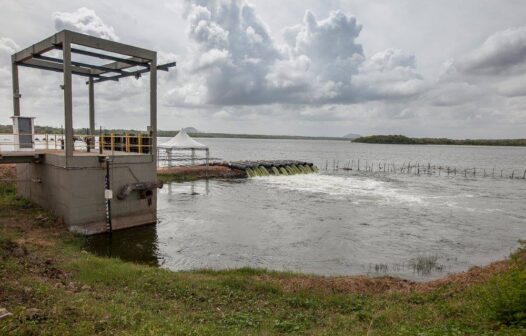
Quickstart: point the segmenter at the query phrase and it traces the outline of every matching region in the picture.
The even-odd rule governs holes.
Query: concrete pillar
[[[73,132],[73,117],[72,94],[72,83],[71,60],[71,45],[69,35],[65,34],[63,45],[63,70],[64,80],[63,84],[64,90],[64,103],[65,125],[65,145],[66,167],[69,167],[69,159],[73,154],[74,145]]]
[[[20,99],[21,97],[19,89],[19,83],[18,66],[15,61],[15,57],[13,54],[12,59],[12,75],[13,97],[13,105],[14,113],[13,111],[14,116],[20,116]]]

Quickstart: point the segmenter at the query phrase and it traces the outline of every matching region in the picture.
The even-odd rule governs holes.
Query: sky
[[[525,138],[526,127],[526,2],[521,0],[396,0],[328,0],[324,1],[304,0],[278,1],[274,0],[90,1],[67,0],[45,1],[4,0],[0,17],[0,123],[9,124],[12,113],[12,100],[10,55],[63,29],[68,29],[157,51],[161,62],[177,61],[177,67],[169,72],[159,72],[158,95],[158,128],[166,130],[193,127],[206,132],[340,136],[350,133],[363,134],[400,134],[421,137],[482,138]],[[145,129],[148,122],[148,75],[139,79],[131,78],[96,85],[96,127]],[[36,117],[35,125],[61,126],[63,122],[63,99],[60,74],[22,68],[20,74],[23,115]],[[87,87],[83,78],[74,80],[74,127],[88,127]]]

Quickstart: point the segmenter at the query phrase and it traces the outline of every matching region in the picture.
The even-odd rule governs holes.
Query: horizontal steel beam
[[[115,69],[107,68],[103,66],[99,66],[75,61],[71,61],[71,64],[75,66],[92,69],[92,70],[99,70],[96,74],[98,75],[109,72],[114,72],[122,74],[125,74],[126,72],[119,69]],[[34,58],[40,59],[61,64],[63,64],[63,60],[59,58],[50,57],[41,55],[34,55]],[[89,72],[93,74],[93,71]]]
[[[129,62],[127,63],[121,61],[117,61],[109,63],[103,65],[101,66],[105,68],[112,69],[121,70],[136,66],[137,63],[141,63],[141,66],[145,67],[149,67],[149,64],[143,64],[147,62],[147,60],[140,59],[140,58],[133,57],[126,60]],[[96,74],[100,74],[97,70],[93,71],[92,72]],[[130,63],[134,63],[135,64],[130,64]]]
[[[76,48],[71,48],[71,52],[74,53],[98,58],[103,59],[111,60],[117,62],[125,63],[130,65],[131,66],[136,66],[149,67],[147,61],[143,61],[143,59],[139,58],[132,58],[128,59],[114,56],[110,55],[103,54],[90,51]],[[142,61],[136,61],[136,59],[140,59]]]
[[[63,72],[63,65],[56,63],[38,59],[29,59],[23,62],[17,63],[17,65],[27,67],[58,72]],[[92,74],[89,69],[87,69],[72,65],[72,73],[76,75],[99,78],[101,76]]]
[[[63,33],[67,35],[72,44],[80,45],[92,48],[129,56],[137,57],[149,60],[155,59],[156,52],[149,50],[117,42],[96,37],[67,30],[64,30]]]
[[[61,45],[64,35],[62,31],[50,37],[43,40],[26,48],[25,49],[14,54],[14,62],[21,62],[29,59],[33,57],[33,55],[43,53],[53,49]]]
[[[132,72],[128,72],[125,74],[113,76],[103,77],[102,76],[98,79],[94,80],[94,83],[98,83],[110,80],[118,80],[122,78],[133,76],[139,76],[144,73],[146,73],[150,71],[149,67],[148,69],[137,70],[137,71]],[[176,66],[176,62],[170,62],[172,63],[168,63],[161,65],[157,66],[157,69],[160,70],[164,71],[168,71],[170,67]]]

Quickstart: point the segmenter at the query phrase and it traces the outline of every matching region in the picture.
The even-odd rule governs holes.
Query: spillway
[[[230,162],[225,165],[233,169],[244,171],[247,177],[269,176],[274,175],[278,176],[281,175],[291,175],[315,173],[318,172],[318,168],[313,163],[293,160],[273,160],[269,161],[244,161]]]

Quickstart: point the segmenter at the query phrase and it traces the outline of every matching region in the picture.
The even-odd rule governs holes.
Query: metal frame
[[[152,139],[152,147],[151,154],[155,163],[157,128],[157,70],[167,71],[177,63],[173,62],[157,66],[157,52],[117,42],[91,36],[67,30],[62,30],[54,35],[12,55],[12,76],[14,116],[20,116],[20,102],[21,96],[19,86],[18,67],[22,66],[64,73],[63,75],[65,134],[65,146],[66,166],[68,166],[68,158],[73,156],[74,145],[73,130],[72,75],[88,77],[87,85],[89,86],[89,125],[90,135],[95,135],[95,103],[94,84],[110,80],[117,81],[121,78],[133,76],[137,78],[144,73],[150,73],[150,131]],[[111,63],[100,65],[72,61],[72,54],[78,54],[112,61]],[[45,53],[54,49],[62,51],[62,59],[43,55]],[[72,45],[86,47],[125,56],[121,57],[74,47]],[[129,71],[125,70],[134,67],[138,67],[141,69]]]

